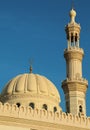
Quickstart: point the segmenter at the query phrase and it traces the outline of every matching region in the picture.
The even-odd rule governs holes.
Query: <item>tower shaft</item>
[[[64,57],[66,61],[66,81],[65,79],[62,83],[62,87],[65,95],[66,107],[66,111],[67,113],[71,113],[77,115],[86,115],[86,92],[88,84],[87,80],[82,77],[82,62],[84,54],[84,50],[78,46],[80,46],[79,44],[80,34],[80,30],[81,28],[79,23],[78,25],[75,21],[75,18],[76,14],[75,10],[72,9],[70,12],[70,16],[71,20],[68,24],[65,29],[67,36],[67,47],[64,52]]]

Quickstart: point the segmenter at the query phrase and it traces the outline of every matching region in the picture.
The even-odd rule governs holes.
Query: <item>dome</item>
[[[37,105],[36,106],[40,107],[40,106],[44,101],[44,104],[52,104],[54,106],[58,106],[60,101],[60,97],[58,91],[53,83],[45,77],[37,74],[29,73],[28,74],[24,74],[17,76],[8,82],[4,88],[1,94],[1,101],[4,102],[8,102],[12,104],[13,103],[19,103],[23,105],[27,105],[26,106],[31,102],[35,102],[34,103],[36,102]]]

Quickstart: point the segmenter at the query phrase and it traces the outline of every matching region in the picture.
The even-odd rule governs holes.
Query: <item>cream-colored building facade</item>
[[[64,52],[64,56],[66,61],[66,78],[62,83],[62,88],[64,92],[65,96],[66,108],[66,112],[63,112],[62,108],[60,106],[60,95],[55,85],[49,80],[45,77],[38,74],[33,74],[32,71],[32,67],[30,67],[30,73],[19,75],[12,79],[6,84],[1,93],[0,98],[0,130],[90,130],[90,117],[86,117],[86,103],[85,98],[88,85],[88,81],[82,77],[82,61],[84,54],[84,50],[80,47],[79,43],[80,35],[80,30],[81,28],[79,24],[75,22],[76,12],[73,8],[70,12],[70,21],[66,27],[65,27],[67,38],[67,47]]]

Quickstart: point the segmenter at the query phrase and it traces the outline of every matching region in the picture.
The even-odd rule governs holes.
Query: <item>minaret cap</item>
[[[72,11],[71,9],[69,16],[70,14],[71,22],[75,22],[76,12],[72,7]]]

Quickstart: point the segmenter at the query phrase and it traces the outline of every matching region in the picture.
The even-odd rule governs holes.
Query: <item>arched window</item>
[[[35,108],[35,104],[34,103],[30,103],[29,105],[33,110]]]
[[[48,108],[46,104],[43,104],[43,109],[47,110]]]
[[[79,108],[79,112],[82,113],[83,112],[82,107],[80,104]]]
[[[54,107],[53,111],[54,109],[54,114],[57,110],[57,107]]]
[[[21,104],[20,103],[16,103],[17,107],[20,107]]]

